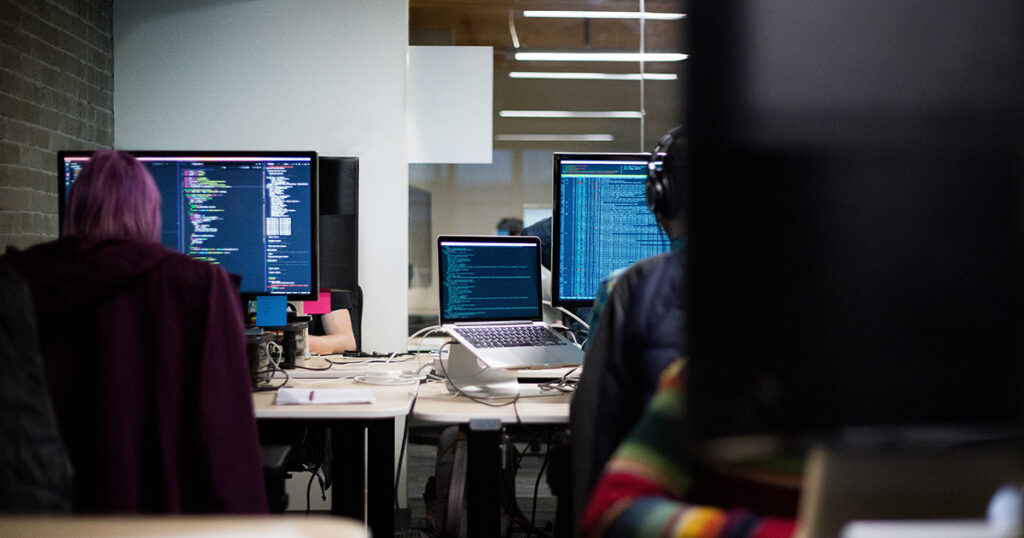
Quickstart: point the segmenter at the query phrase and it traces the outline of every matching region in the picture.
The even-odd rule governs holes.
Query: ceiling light
[[[605,61],[628,62],[672,62],[685,60],[689,55],[681,53],[610,53],[588,52],[518,52],[514,56],[515,60],[524,61]]]
[[[610,142],[614,141],[614,136],[611,134],[495,134],[495,141],[543,142]]]
[[[549,79],[572,80],[641,80],[641,74],[637,73],[625,73],[621,74],[607,73],[571,72],[528,72],[514,71],[509,73],[509,78],[526,79]],[[642,78],[648,80],[677,80],[677,75],[673,73],[643,73]]]
[[[638,111],[569,111],[547,110],[502,110],[498,112],[500,117],[515,118],[642,118],[642,113]]]
[[[562,18],[584,18],[607,19],[640,19],[642,15],[644,19],[651,20],[679,20],[687,16],[681,13],[635,12],[591,11],[568,11],[546,10],[525,10],[523,14],[527,17]]]

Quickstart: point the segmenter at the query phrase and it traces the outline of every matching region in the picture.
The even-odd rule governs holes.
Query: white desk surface
[[[423,421],[448,424],[467,423],[472,419],[483,418],[500,419],[503,424],[513,424],[517,422],[539,424],[568,424],[570,402],[573,394],[552,391],[551,395],[537,396],[523,396],[513,405],[494,407],[479,403],[462,396],[456,396],[449,394],[444,382],[422,384],[411,416]],[[505,397],[504,399],[490,399],[485,401],[497,404],[512,401]]]
[[[412,384],[387,386],[363,384],[348,378],[293,378],[288,381],[288,386],[299,388],[321,389],[334,388],[368,388],[373,391],[376,401],[370,404],[275,405],[276,391],[253,392],[255,415],[257,419],[269,418],[300,419],[320,418],[327,419],[368,419],[393,418],[408,415],[418,385]],[[361,375],[369,368],[384,368],[390,370],[415,370],[418,364],[414,362],[395,363],[384,366],[380,364],[369,364],[356,367],[342,367],[346,375]],[[274,378],[273,382],[277,384],[284,380]]]
[[[38,538],[42,536],[111,537],[208,537],[301,538],[366,538],[370,536],[363,523],[343,517],[311,516],[121,516],[0,516],[0,536],[7,538]]]

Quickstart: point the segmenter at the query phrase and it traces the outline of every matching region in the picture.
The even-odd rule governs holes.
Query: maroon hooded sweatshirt
[[[11,247],[4,258],[27,280],[35,307],[49,389],[74,470],[74,510],[78,512],[133,513],[226,512],[235,513],[265,512],[267,508],[249,379],[242,312],[237,285],[221,267],[194,259],[153,242],[69,237],[20,251]]]

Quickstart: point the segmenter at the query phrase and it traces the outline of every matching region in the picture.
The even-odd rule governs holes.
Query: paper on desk
[[[371,389],[365,388],[322,389],[316,388],[298,388],[287,387],[277,390],[276,404],[344,404],[375,403],[375,397]]]

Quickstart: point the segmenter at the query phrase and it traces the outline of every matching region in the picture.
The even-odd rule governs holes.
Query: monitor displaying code
[[[642,259],[669,251],[670,243],[646,205],[644,190],[647,174],[648,154],[554,154],[554,203],[552,237],[552,303],[563,306],[591,306],[601,281],[616,269],[626,267]]]
[[[467,321],[531,320],[541,318],[541,304],[539,270],[539,243],[534,237],[525,242],[512,237],[510,241],[439,240],[439,269],[441,293],[440,315],[442,322]]]
[[[313,152],[250,155],[221,153],[214,155],[208,153],[154,154],[134,152],[151,174],[161,195],[161,243],[195,258],[222,265],[230,273],[241,275],[241,293],[287,295],[295,298],[314,296],[318,286],[316,262],[316,156]],[[62,153],[61,218],[66,199],[89,154]]]

